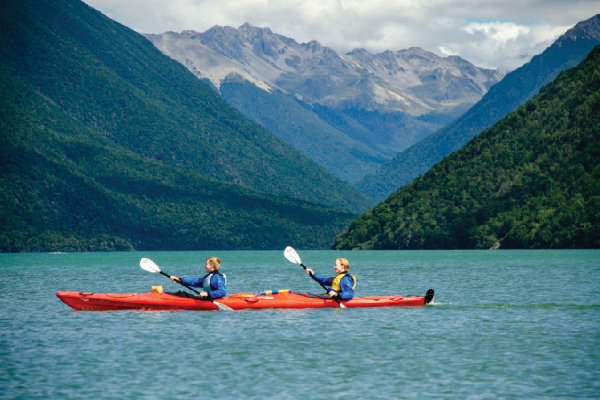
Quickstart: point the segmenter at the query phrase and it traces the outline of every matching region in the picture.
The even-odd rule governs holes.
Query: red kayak
[[[282,290],[269,292],[262,294],[245,293],[235,294],[213,301],[182,297],[167,293],[161,293],[103,294],[68,291],[58,291],[57,296],[66,304],[76,310],[207,310],[230,309],[234,310],[276,308],[296,309],[319,308],[339,308],[340,304],[336,300],[314,297]],[[416,296],[405,297],[401,296],[356,297],[348,301],[341,301],[342,305],[348,308],[381,307],[422,306],[433,301],[434,289],[430,289],[424,297]]]

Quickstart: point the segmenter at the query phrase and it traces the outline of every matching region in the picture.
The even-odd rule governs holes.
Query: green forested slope
[[[395,193],[371,211],[361,216],[343,233],[338,236],[333,247],[339,249],[396,249],[509,248],[600,248],[600,47],[596,47],[584,62],[577,67],[564,72],[553,82],[542,89],[539,95],[475,138],[462,149],[445,158],[424,175]]]
[[[355,210],[368,208],[371,202],[225,103],[181,65],[165,57],[140,35],[110,20],[77,0],[0,0],[0,186],[0,251],[64,251],[150,249],[276,249],[291,244],[306,248],[327,248],[337,233],[350,223]],[[316,204],[330,204],[338,210]]]
[[[221,182],[150,159],[122,149],[109,140],[77,122],[38,91],[7,75],[5,69],[0,67],[0,89],[3,99],[0,103],[0,206],[0,251],[42,251],[137,250],[254,249],[277,249],[293,243],[304,248],[324,248],[351,220],[351,214],[333,210],[310,203],[266,194],[231,184]]]
[[[486,93],[481,100],[456,120],[424,139],[398,154],[389,162],[356,184],[359,189],[377,202],[384,199],[399,188],[411,182],[417,177],[425,173],[436,163],[452,152],[460,149],[474,137],[500,120],[523,104],[537,93],[541,87],[555,79],[560,72],[573,67],[583,61],[592,49],[600,43],[600,13],[591,18],[578,24],[562,36],[541,54],[533,57],[531,61],[509,74]]]
[[[11,80],[18,79],[39,91],[46,100],[57,105],[65,114],[124,149],[186,170],[203,174],[216,179],[245,186],[277,195],[289,196],[354,212],[367,210],[374,203],[355,190],[231,107],[183,66],[162,54],[142,36],[111,20],[79,1],[59,0],[2,0],[0,11],[0,62]]]

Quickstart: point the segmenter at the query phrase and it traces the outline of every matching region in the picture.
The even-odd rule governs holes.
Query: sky
[[[216,25],[238,27],[247,22],[254,26],[271,29],[275,33],[294,39],[300,44],[315,40],[339,53],[346,53],[356,48],[363,48],[374,54],[389,50],[395,51],[418,47],[441,56],[458,55],[479,67],[512,70],[527,62],[531,57],[540,53],[574,25],[600,13],[600,0],[82,0],[87,4],[114,20],[140,33],[162,33],[168,31],[180,32],[184,30],[203,32]]]

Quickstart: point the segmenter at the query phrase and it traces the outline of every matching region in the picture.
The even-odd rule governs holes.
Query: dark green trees
[[[442,160],[423,176],[401,189],[379,205],[352,223],[348,230],[338,236],[333,247],[339,249],[432,249],[515,248],[600,248],[600,47],[596,47],[586,60],[577,67],[564,72],[552,83],[543,88],[539,95],[475,138],[465,147]]]

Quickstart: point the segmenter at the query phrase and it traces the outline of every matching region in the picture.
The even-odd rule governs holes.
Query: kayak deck
[[[58,291],[56,294],[59,299],[75,310],[219,310],[217,304],[209,300],[182,297],[167,293],[159,293],[103,294],[68,291]],[[333,299],[318,298],[292,292],[268,294],[241,293],[228,296],[214,301],[235,310],[274,308],[301,309],[314,308],[340,308],[339,304]],[[431,288],[425,297],[415,296],[405,297],[399,296],[356,297],[348,301],[341,301],[346,308],[381,307],[422,306],[432,301],[434,292]]]

